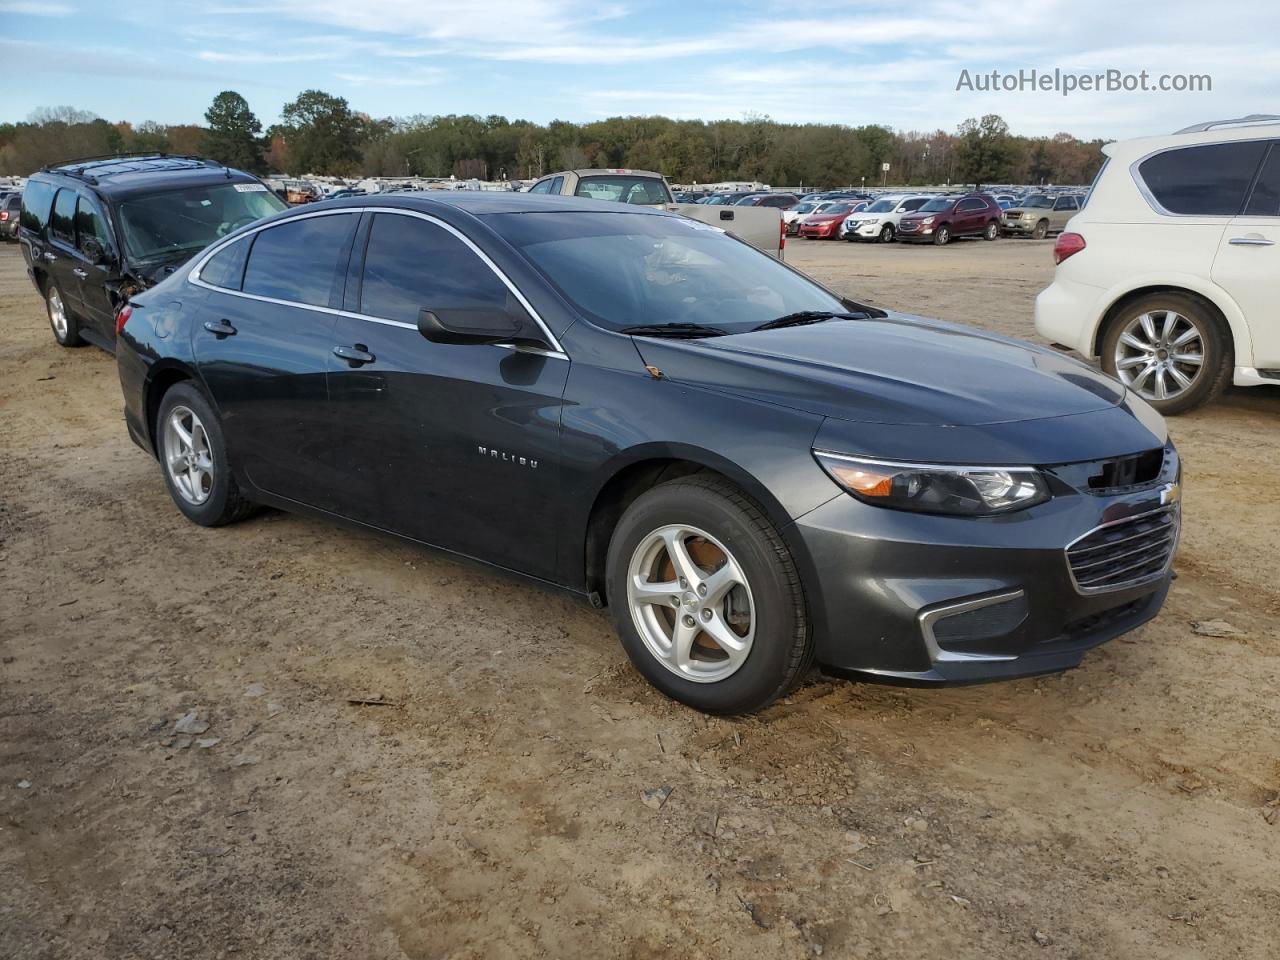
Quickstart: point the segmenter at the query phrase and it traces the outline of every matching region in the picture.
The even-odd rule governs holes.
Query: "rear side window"
[[[58,191],[54,203],[53,211],[50,221],[50,231],[53,237],[69,245],[74,245],[74,223],[77,195],[75,190],[65,188]]]
[[[1240,212],[1248,189],[1267,145],[1263,140],[1196,146],[1165,151],[1142,161],[1139,166],[1140,177],[1156,201],[1169,213],[1206,216],[1235,216]]]
[[[1273,217],[1280,216],[1280,142],[1276,142],[1273,146],[1254,187],[1246,208],[1245,213],[1252,216],[1264,216]]]
[[[341,292],[352,235],[357,218],[353,213],[294,219],[257,233],[245,269],[243,289],[246,293],[315,306],[328,306]]]
[[[436,224],[415,217],[378,213],[373,219],[365,259],[359,312],[372,316],[416,324],[421,309],[483,307],[506,308],[509,291],[499,278],[462,240]]]
[[[246,240],[232,243],[221,250],[208,260],[200,270],[199,277],[202,281],[215,286],[233,290],[241,290],[246,261],[250,243]]]
[[[928,200],[924,198],[906,200],[898,209],[909,212],[913,212],[920,209]]]
[[[22,196],[22,209],[20,224],[23,228],[37,232],[43,230],[49,219],[54,190],[51,184],[42,181],[32,180],[27,183]]]

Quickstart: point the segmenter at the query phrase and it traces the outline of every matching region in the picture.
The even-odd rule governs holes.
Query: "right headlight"
[[[860,500],[880,506],[918,512],[967,516],[988,516],[1014,512],[1048,500],[1051,495],[1045,477],[1036,468],[1019,466],[964,466],[884,461],[814,450],[815,458],[837,484]]]

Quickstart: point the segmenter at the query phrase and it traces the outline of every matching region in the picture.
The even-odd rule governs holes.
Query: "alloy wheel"
[[[718,682],[732,675],[746,662],[753,645],[756,620],[753,598],[744,570],[725,546],[706,532],[687,524],[661,526],[644,537],[634,550],[627,573],[627,599],[633,622],[648,652],[669,671],[685,679],[702,683]]]
[[[170,480],[182,498],[193,505],[199,505],[208,500],[213,488],[214,464],[210,443],[203,423],[189,407],[178,405],[171,410],[164,424],[164,457]]]
[[[51,324],[59,340],[65,340],[68,335],[68,322],[65,308],[57,288],[51,288],[48,295],[48,305]]]
[[[1162,401],[1176,398],[1192,388],[1203,369],[1205,361],[1204,333],[1193,320],[1171,309],[1143,312],[1129,321],[1116,343],[1114,355],[1115,369],[1122,382],[1145,399]]]

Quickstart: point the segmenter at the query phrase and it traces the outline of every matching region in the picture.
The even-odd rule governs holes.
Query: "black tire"
[[[224,437],[216,414],[202,392],[189,380],[173,385],[161,399],[156,421],[155,436],[156,451],[165,485],[178,509],[191,521],[201,526],[214,527],[233,523],[248,517],[257,506],[242,495],[230,467]],[[179,406],[186,407],[198,416],[208,440],[208,446],[213,464],[211,485],[207,498],[200,504],[191,503],[178,491],[166,462],[165,439],[165,425],[171,413]]]
[[[890,243],[894,242],[896,234],[895,227],[891,224],[886,224],[881,230],[878,238],[880,243]]]
[[[798,570],[783,540],[758,505],[722,477],[695,475],[659,485],[643,494],[628,507],[613,532],[609,548],[606,577],[611,616],[623,646],[636,669],[663,694],[706,713],[733,715],[757,711],[790,692],[804,677],[813,663],[814,644]],[[745,661],[733,674],[712,683],[684,679],[658,661],[642,640],[630,611],[627,590],[628,567],[635,551],[650,534],[664,525],[693,524],[722,542],[735,558],[749,582],[755,613],[754,641]]]
[[[83,346],[85,342],[80,333],[79,319],[71,312],[65,296],[56,282],[51,279],[46,282],[45,293],[46,310],[51,329],[57,343],[61,346],[71,348]],[[55,319],[55,311],[59,309],[59,305],[65,329],[61,332]]]
[[[1143,313],[1173,310],[1190,320],[1200,330],[1204,359],[1198,372],[1192,379],[1192,385],[1174,398],[1163,400],[1143,398],[1161,414],[1174,415],[1189,411],[1217,398],[1231,381],[1234,368],[1234,349],[1229,329],[1217,310],[1197,296],[1175,292],[1150,294],[1128,303],[1110,319],[1101,344],[1101,365],[1104,371],[1117,378],[1116,348],[1121,335],[1130,322]]]
[[[1000,227],[998,221],[992,221],[988,222],[983,234],[983,239],[987,241],[995,241],[1000,236]]]
[[[951,232],[949,226],[943,225],[934,230],[933,241],[934,245],[941,246],[946,245],[951,240]]]
[[[1047,220],[1040,220],[1036,225],[1032,233],[1032,238],[1038,240],[1043,240],[1047,236],[1049,224]]]

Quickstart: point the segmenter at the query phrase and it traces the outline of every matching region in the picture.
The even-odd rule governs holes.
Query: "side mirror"
[[[83,239],[81,247],[82,251],[91,262],[96,265],[102,265],[107,263],[110,258],[105,248],[100,241],[92,237]]]
[[[432,342],[451,344],[486,344],[511,343],[543,347],[547,346],[544,336],[531,320],[521,313],[495,307],[472,307],[450,308],[440,307],[433,310],[424,308],[419,313],[418,328],[423,337]]]

